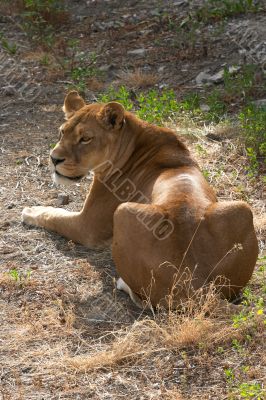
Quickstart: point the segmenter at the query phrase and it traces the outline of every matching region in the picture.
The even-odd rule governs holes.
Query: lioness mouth
[[[54,172],[57,174],[57,175],[70,180],[74,181],[78,181],[82,179],[84,177],[82,176],[72,177],[66,176],[62,174],[57,171]]]

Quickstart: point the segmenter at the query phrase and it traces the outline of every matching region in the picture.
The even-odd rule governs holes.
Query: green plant
[[[246,102],[250,100],[256,91],[257,94],[262,94],[265,89],[265,83],[262,71],[261,72],[257,65],[251,64],[247,64],[242,67],[240,71],[236,71],[235,73],[230,72],[230,69],[227,67],[224,68],[224,73],[223,77],[224,83],[224,93],[225,101],[228,96],[229,101],[233,99],[234,101],[239,100]],[[258,88],[256,82],[257,76],[259,76],[262,81]]]
[[[226,380],[229,384],[233,384],[232,383],[235,379],[235,375],[232,369],[233,368],[227,368],[229,369],[224,369],[224,372]]]
[[[48,66],[50,62],[50,58],[48,54],[44,54],[40,61],[40,64],[44,66]]]
[[[245,382],[244,383],[240,383],[237,387],[237,391],[242,399],[251,399],[262,400],[264,397],[265,392],[262,388],[261,384],[257,383],[253,383]]]
[[[197,153],[201,156],[206,156],[208,154],[206,150],[202,145],[198,143],[198,144],[195,145],[195,149]]]
[[[205,112],[205,117],[209,122],[213,122],[217,123],[221,121],[225,116],[228,110],[228,108],[222,97],[222,96],[221,92],[215,89],[207,96],[206,101],[206,102],[209,107],[209,111]]]
[[[252,172],[256,171],[259,165],[259,162],[265,162],[266,158],[266,107],[257,107],[251,104],[242,110],[239,115],[239,119],[242,130],[242,135],[245,141],[248,156],[251,164]]]
[[[232,346],[236,351],[241,352],[243,348],[242,347],[238,340],[237,339],[233,339],[232,342]]]
[[[19,272],[16,268],[12,268],[8,273],[11,279],[15,281],[15,283],[21,286],[27,283],[28,283],[31,278],[31,275],[32,271],[30,270],[26,271],[26,273]]]
[[[248,321],[250,317],[254,316],[253,315],[250,311],[250,313],[238,312],[240,313],[236,314],[232,317],[233,323],[233,327],[235,328],[239,328],[240,326]]]
[[[231,368],[224,369],[225,378],[227,383],[229,387],[229,396],[228,398],[233,400],[237,398],[242,399],[252,399],[261,400],[264,398],[265,390],[262,389],[262,384],[255,382],[242,382],[246,377],[246,375],[250,370],[249,366],[243,366],[241,369],[242,373],[236,375],[233,369]]]
[[[198,93],[196,93],[192,92],[192,93],[187,94],[181,102],[181,109],[187,112],[191,112],[192,111],[193,113],[200,112],[200,97]]]
[[[264,305],[264,299],[261,297],[252,292],[250,288],[248,287],[246,287],[243,292],[243,299],[242,303],[245,305],[249,306],[253,306],[257,308],[255,309],[263,309]]]
[[[142,92],[135,96],[134,103],[131,98],[131,94],[124,85],[116,90],[112,87],[109,88],[107,92],[99,96],[98,99],[101,102],[107,102],[115,100],[121,103],[128,110],[136,109],[136,114],[138,117],[151,123],[161,124],[162,122],[175,115],[178,111],[182,110],[182,104],[177,102],[175,94],[173,90],[164,90],[160,92],[154,89],[144,93]]]
[[[97,55],[93,52],[88,55],[81,54],[77,57],[75,56],[74,51],[77,47],[78,42],[73,40],[70,44],[72,45],[72,55],[70,59],[66,64],[65,68],[70,67],[70,75],[73,81],[73,85],[77,90],[84,91],[86,87],[86,81],[91,78],[101,76],[102,72],[97,68]]]
[[[150,90],[147,94],[141,93],[137,96],[138,109],[136,113],[139,117],[151,123],[155,123],[160,124],[164,121],[170,117],[175,115],[181,108],[176,99],[175,94],[173,90],[163,90],[161,94],[155,90]]]
[[[23,0],[24,11],[22,14],[23,21],[22,26],[26,33],[34,40],[42,43],[51,48],[54,42],[54,26],[61,24],[65,22],[68,14],[65,10],[65,4],[64,0]]]
[[[257,158],[255,150],[251,147],[247,147],[246,149],[247,155],[249,159],[250,165],[250,169],[249,176],[253,176],[257,172],[259,164],[257,160]]]
[[[15,55],[17,51],[17,45],[15,42],[14,44],[9,42],[4,36],[4,35],[1,31],[0,34],[0,43],[4,50],[5,49],[9,54],[14,55]]]
[[[126,88],[125,86],[121,86],[118,90],[115,90],[115,88],[111,86],[106,92],[98,97],[98,101],[101,102],[106,103],[112,101],[117,101],[121,103],[128,111],[132,110],[133,106],[133,103],[130,97],[130,93],[129,92]]]
[[[208,0],[204,2],[203,6],[199,7],[195,14],[196,14],[197,19],[206,23],[212,20],[220,20],[229,17],[234,17],[244,13],[253,12],[259,12],[260,7],[255,0]]]
[[[203,32],[200,36],[199,33],[198,33],[201,27],[201,26],[200,22],[196,19],[195,19],[193,15],[189,14],[181,21],[181,22],[176,28],[176,35],[174,41],[174,46],[181,50],[188,49],[194,50],[195,49],[196,41],[200,38],[201,42],[204,38]]]

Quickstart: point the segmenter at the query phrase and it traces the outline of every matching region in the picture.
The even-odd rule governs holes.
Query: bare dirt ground
[[[58,58],[71,58],[71,51],[66,45],[68,39],[79,39],[79,52],[96,54],[98,69],[104,73],[95,79],[88,78],[84,91],[87,101],[95,101],[97,94],[111,84],[125,83],[129,73],[139,69],[154,76],[153,86],[173,88],[180,96],[196,88],[195,78],[203,69],[215,74],[224,63],[241,65],[248,56],[260,61],[262,48],[254,46],[265,39],[266,13],[247,14],[225,20],[223,29],[216,36],[212,33],[219,28],[214,24],[208,24],[205,34],[195,38],[195,46],[182,45],[182,39],[171,28],[173,22],[187,14],[187,7],[196,7],[199,2],[173,1],[68,1],[70,17],[57,29],[53,52],[30,40],[20,25],[21,21],[15,9],[4,6],[0,18],[0,31],[19,48],[14,56],[0,47],[0,210],[0,399],[160,399],[263,399],[266,382],[265,323],[256,308],[246,325],[236,328],[232,327],[232,317],[221,312],[218,317],[205,317],[201,309],[190,317],[171,315],[152,315],[150,311],[139,312],[125,295],[115,290],[115,271],[110,251],[92,251],[43,230],[23,226],[20,217],[23,207],[34,205],[59,205],[61,193],[69,195],[69,204],[63,207],[73,210],[80,210],[91,179],[68,189],[55,187],[51,182],[48,165],[49,148],[57,139],[57,130],[63,119],[61,107],[71,77],[58,66]],[[212,126],[199,128],[194,125],[178,126],[172,121],[170,125],[183,136],[221,199],[244,199],[253,207],[256,227],[261,251],[256,273],[249,286],[255,300],[265,297],[265,275],[262,258],[265,244],[265,183],[259,177],[251,178],[247,175],[247,158],[234,127],[223,128]],[[257,34],[251,55],[249,46],[249,37],[244,36],[248,27]],[[240,390],[243,383],[260,386],[245,396]],[[208,138],[209,132],[218,135],[219,141]],[[48,65],[43,59],[45,53],[50,53]],[[136,56],[129,51],[142,49]]]

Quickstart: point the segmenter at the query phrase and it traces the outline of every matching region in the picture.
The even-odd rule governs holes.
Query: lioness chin
[[[75,242],[94,248],[112,244],[112,252],[119,277],[118,288],[125,290],[136,304],[140,305],[147,299],[153,306],[170,304],[177,306],[195,291],[215,281],[221,293],[227,298],[236,297],[251,277],[258,254],[258,246],[253,224],[252,212],[245,202],[218,202],[214,193],[204,178],[187,148],[171,130],[151,125],[138,119],[116,102],[86,105],[77,92],[73,91],[66,96],[63,109],[67,119],[60,129],[60,140],[50,154],[51,171],[56,182],[76,181],[93,171],[94,179],[82,210],[78,212],[69,212],[60,208],[46,207],[25,208],[22,215],[24,223],[51,230]]]

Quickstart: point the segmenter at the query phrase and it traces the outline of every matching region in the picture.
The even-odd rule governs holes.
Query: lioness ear
[[[66,119],[67,119],[73,116],[76,111],[77,111],[84,106],[85,106],[85,103],[82,97],[80,97],[77,91],[70,91],[66,96],[64,102],[63,108],[62,108],[65,114]]]
[[[124,108],[120,103],[114,102],[109,102],[101,108],[100,112],[97,115],[98,120],[106,127],[109,129],[119,129],[122,127],[124,120],[125,109]]]

